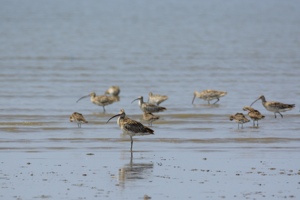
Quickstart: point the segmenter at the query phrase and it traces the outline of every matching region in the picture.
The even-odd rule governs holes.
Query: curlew
[[[260,99],[262,100],[262,104],[266,109],[267,110],[274,113],[275,119],[276,117],[276,113],[280,114],[283,119],[283,115],[280,113],[283,112],[288,111],[294,108],[295,106],[295,104],[286,104],[278,102],[270,101],[266,101],[266,100],[264,96],[265,95],[261,95],[260,97],[253,102],[250,106],[251,106],[257,101]]]
[[[159,106],[149,103],[144,102],[143,100],[143,96],[142,96],[138,97],[139,98],[133,100],[131,103],[132,103],[137,100],[139,100],[139,104],[140,108],[143,112],[152,113],[161,112],[167,109],[164,107]]]
[[[249,106],[244,106],[243,109],[244,111],[248,111],[248,115],[253,121],[253,125],[255,128],[255,120],[257,123],[257,128],[258,126],[258,121],[264,118],[265,118],[265,116],[261,114],[258,110],[256,110]]]
[[[70,118],[70,122],[71,122],[75,121],[77,124],[79,128],[81,128],[81,124],[84,123],[88,123],[81,113],[75,112],[70,116],[69,120]]]
[[[106,94],[108,94],[114,96],[118,96],[120,92],[120,90],[119,86],[112,86],[106,90],[105,93]]]
[[[250,120],[245,117],[243,113],[237,113],[234,115],[232,115],[229,117],[230,121],[235,120],[236,123],[237,121],[238,125],[238,129],[239,129],[239,125],[241,124],[241,128],[243,128],[243,124],[249,122]]]
[[[96,96],[96,94],[97,93],[93,92],[88,95],[82,97],[77,100],[76,103],[80,101],[82,99],[88,97],[90,97],[91,102],[95,104],[95,105],[102,106],[103,108],[103,112],[107,111],[105,110],[105,106],[109,105],[117,101],[119,101],[118,95],[117,97],[113,96],[108,96],[104,95]]]
[[[118,117],[118,118],[117,122],[120,128],[123,132],[125,134],[129,135],[131,140],[131,146],[130,150],[132,153],[133,140],[133,136],[140,136],[154,134],[154,131],[148,127],[134,120],[133,120],[126,116],[124,109],[121,109],[119,114],[116,115],[111,117],[106,123],[107,123],[112,119],[116,117]]]
[[[151,92],[149,92],[148,103],[149,103],[153,104],[158,105],[168,99],[168,96],[164,95],[154,94]]]
[[[160,116],[156,116],[151,113],[143,112],[143,120],[149,123],[147,124],[150,126],[152,126],[152,123],[160,118],[158,117]]]
[[[204,90],[200,92],[195,91],[194,94],[193,101],[192,99],[192,104],[193,104],[196,97],[202,99],[209,102],[207,103],[210,104],[210,101],[216,99],[217,99],[213,104],[217,103],[220,99],[222,97],[226,95],[228,93],[224,91],[220,91],[207,89],[208,90]]]

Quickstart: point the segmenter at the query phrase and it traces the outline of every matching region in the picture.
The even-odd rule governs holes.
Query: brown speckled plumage
[[[266,100],[264,96],[265,95],[261,95],[260,97],[253,102],[250,106],[251,106],[257,101],[260,99],[262,100],[262,104],[266,109],[267,110],[274,113],[275,119],[276,117],[276,113],[280,114],[283,119],[283,115],[280,113],[283,112],[288,111],[294,108],[295,106],[295,104],[286,104],[279,102],[270,101],[266,101]]]
[[[110,118],[106,123],[108,123],[112,118],[119,117],[117,122],[120,128],[123,132],[125,134],[129,135],[131,139],[131,146],[130,150],[132,151],[133,141],[133,136],[146,135],[154,134],[154,131],[148,127],[134,120],[133,120],[126,116],[124,109],[121,109],[119,114],[116,115]]]
[[[207,103],[210,104],[210,101],[216,99],[218,100],[212,104],[214,104],[218,102],[220,98],[226,95],[228,93],[225,91],[220,91],[208,89],[206,90],[204,90],[200,92],[195,91],[194,94],[193,101],[192,99],[192,104],[193,104],[196,97],[202,99],[209,102]]]
[[[71,123],[72,122],[75,121],[77,124],[79,128],[81,128],[81,124],[84,123],[88,123],[88,121],[84,118],[82,114],[77,112],[74,112],[70,117],[69,119]]]

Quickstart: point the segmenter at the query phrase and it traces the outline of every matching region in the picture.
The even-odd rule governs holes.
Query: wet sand
[[[300,150],[298,138],[270,136],[267,127],[275,121],[271,118],[262,121],[260,129],[251,127],[252,123],[245,124],[243,129],[238,130],[236,124],[221,116],[201,115],[171,115],[163,114],[160,122],[154,123],[152,128],[157,132],[152,136],[142,136],[134,137],[133,154],[129,153],[130,139],[126,136],[122,135],[116,123],[91,122],[78,129],[76,123],[40,122],[2,122],[1,153],[1,168],[0,172],[1,192],[0,197],[4,199],[191,199],[282,199],[297,199],[299,195],[300,181],[299,183],[300,169],[298,162]],[[192,120],[209,121],[213,122],[200,124],[198,128],[185,129],[185,124]],[[287,115],[286,120],[292,121],[299,115]],[[139,118],[135,114],[132,118]],[[104,114],[102,120],[106,119]],[[100,115],[95,115],[95,119]],[[176,123],[171,123],[175,119]],[[215,121],[219,122],[218,126]]]

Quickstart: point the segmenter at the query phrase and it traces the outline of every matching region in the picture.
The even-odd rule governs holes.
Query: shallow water
[[[28,2],[17,0],[3,0],[0,9],[0,67],[0,132],[0,171],[1,199],[190,199],[278,199],[285,198],[298,199],[300,195],[299,177],[300,173],[299,101],[300,47],[299,32],[300,7],[298,1],[237,1],[157,1],[98,1],[94,0],[82,1],[35,0]],[[107,120],[124,108],[128,117],[141,121],[141,112],[136,102],[130,102],[142,94],[146,100],[150,91],[170,96],[168,100],[160,105],[167,108],[153,124],[154,135],[134,138],[133,155],[129,151],[130,139],[122,134],[114,119],[107,124]],[[259,101],[253,105],[266,116],[258,128],[252,127],[252,122],[245,124],[243,129],[237,129],[237,124],[229,120],[229,115],[242,111],[242,107],[250,104],[262,94],[269,100],[297,104],[294,110],[283,113],[284,117],[275,119],[273,114],[265,110]],[[106,113],[86,99],[76,102],[81,97],[93,91],[101,95],[110,85],[119,85],[121,89],[120,101],[106,107]],[[198,98],[192,106],[193,92],[210,88],[227,91],[227,95],[213,106]],[[75,111],[82,113],[89,122],[80,128],[74,123],[69,123],[69,115]]]

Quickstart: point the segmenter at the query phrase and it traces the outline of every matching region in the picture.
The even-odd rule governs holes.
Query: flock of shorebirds
[[[169,98],[165,95],[153,94],[150,91],[148,99],[148,102],[144,102],[143,96],[138,97],[131,102],[138,101],[140,109],[143,113],[143,120],[148,123],[149,126],[152,126],[152,122],[159,119],[159,116],[155,116],[153,113],[161,112],[166,110],[166,108],[159,105],[163,102]],[[154,134],[154,130],[145,125],[126,116],[124,109],[121,109],[119,114],[113,116],[105,123],[108,123],[112,118],[118,117],[117,122],[119,126],[123,133],[129,135],[131,140],[131,147],[130,149],[132,153],[133,140],[133,136],[142,135],[147,135]],[[277,113],[283,118],[282,112],[288,111],[294,108],[296,104],[287,104],[279,102],[267,101],[263,95],[256,99],[250,106],[246,106],[242,109],[248,112],[248,116],[253,120],[253,126],[258,128],[258,121],[266,117],[258,111],[251,107],[256,101],[261,100],[264,107],[269,111],[274,113],[275,119]],[[91,102],[99,106],[103,106],[103,112],[105,112],[105,106],[109,105],[120,100],[119,96],[120,92],[120,88],[117,86],[112,86],[107,90],[106,90],[104,95],[97,96],[94,92],[91,93],[78,99],[77,102],[86,97],[90,97]],[[212,104],[215,104],[219,101],[221,97],[225,96],[228,93],[224,91],[212,90],[208,89],[200,92],[195,91],[192,103],[193,105],[195,98],[199,98],[207,101],[209,105],[211,100],[217,100]],[[230,116],[229,120],[234,121],[238,123],[238,128],[243,128],[243,124],[251,121],[242,113],[237,113]],[[88,122],[81,113],[75,112],[70,116],[70,122],[76,122],[80,128],[82,123],[88,123]]]

